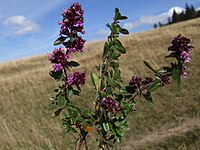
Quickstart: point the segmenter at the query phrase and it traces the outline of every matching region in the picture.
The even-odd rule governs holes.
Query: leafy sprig
[[[110,30],[110,34],[104,45],[103,52],[101,59],[100,64],[96,66],[97,73],[95,72],[91,73],[91,77],[92,83],[96,91],[95,100],[93,109],[80,107],[75,105],[73,99],[74,96],[80,96],[81,90],[81,85],[85,83],[86,77],[85,73],[76,72],[74,73],[70,73],[71,69],[80,65],[77,61],[68,60],[72,58],[71,54],[74,52],[83,52],[85,40],[79,35],[80,33],[84,34],[85,32],[83,28],[83,11],[79,3],[74,3],[68,10],[64,10],[63,14],[63,19],[59,24],[61,25],[60,36],[54,43],[54,45],[63,45],[63,47],[57,48],[48,55],[48,59],[53,65],[54,70],[49,73],[55,80],[62,83],[56,90],[55,88],[56,95],[50,99],[51,103],[57,107],[57,109],[52,116],[59,116],[63,110],[63,118],[62,120],[65,133],[74,133],[77,137],[75,145],[75,149],[80,150],[83,144],[87,150],[88,149],[87,142],[88,134],[91,132],[96,132],[96,140],[98,143],[98,147],[102,149],[111,149],[117,142],[121,142],[125,132],[129,129],[128,121],[127,118],[133,110],[137,97],[144,97],[148,102],[153,103],[153,99],[151,93],[171,82],[169,80],[177,80],[177,82],[180,86],[181,74],[186,78],[187,75],[185,63],[187,63],[191,60],[189,56],[189,51],[193,48],[190,44],[190,40],[180,34],[172,41],[171,46],[167,49],[172,52],[165,58],[172,57],[176,58],[177,62],[173,62],[168,66],[161,67],[160,69],[156,69],[150,65],[147,61],[144,61],[145,66],[154,73],[154,78],[148,77],[143,78],[138,76],[133,76],[127,86],[123,84],[119,62],[121,55],[125,54],[126,50],[119,38],[120,34],[129,34],[129,31],[120,26],[120,21],[128,19],[121,14],[118,8],[115,8],[115,15],[111,24],[107,23],[106,25]]]

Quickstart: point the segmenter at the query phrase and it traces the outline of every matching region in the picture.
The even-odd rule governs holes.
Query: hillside
[[[179,23],[145,32],[130,35],[120,38],[127,49],[127,54],[122,57],[120,64],[123,78],[128,82],[133,75],[150,75],[151,73],[144,65],[142,60],[146,60],[157,68],[171,61],[162,58],[167,54],[167,48],[173,38],[180,33],[185,36],[191,39],[195,49],[191,53],[192,62],[189,67],[189,78],[184,80],[181,91],[177,91],[175,83],[169,85],[160,89],[154,93],[154,105],[151,105],[142,99],[138,99],[136,107],[137,111],[133,113],[130,119],[131,128],[121,145],[121,149],[125,150],[140,149],[200,149],[200,60],[200,19],[196,19]],[[47,73],[51,70],[51,66],[47,59],[47,55],[42,55],[1,64],[0,65],[0,149],[7,150],[15,149],[50,150],[60,150],[73,149],[73,145],[74,141],[73,137],[64,135],[62,129],[60,118],[51,118],[51,114],[53,110],[49,104],[48,98],[54,94],[53,91],[57,84]],[[86,70],[88,77],[87,84],[83,89],[83,99],[77,98],[76,100],[78,104],[90,107],[90,102],[94,92],[89,79],[90,72],[95,71],[94,66],[97,65],[101,57],[103,42],[93,42],[86,45],[87,51],[82,54],[78,54],[73,57],[81,63],[80,70]]]

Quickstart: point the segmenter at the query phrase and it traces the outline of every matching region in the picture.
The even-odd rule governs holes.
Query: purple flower
[[[188,77],[187,68],[186,66],[183,66],[183,69],[182,74],[185,79]]]
[[[184,62],[189,63],[191,60],[190,56],[189,58],[189,53],[185,51],[184,50],[181,54],[182,59],[183,57]]]
[[[134,89],[140,89],[140,87],[142,83],[142,78],[137,76],[133,76],[129,83],[130,86],[133,86]]]
[[[168,50],[171,51],[180,52],[184,51],[188,52],[188,51],[192,50],[193,46],[190,45],[191,40],[185,37],[180,34],[178,36],[174,38],[175,39],[171,42],[171,46],[169,46]]]
[[[85,30],[81,30],[81,33],[84,34],[85,34]]]
[[[63,68],[61,64],[60,63],[58,64],[53,64],[54,72],[58,72],[62,70]]]
[[[182,74],[184,78],[187,78],[188,77],[188,73],[185,71],[183,71]]]
[[[75,72],[74,74],[70,74],[67,79],[67,81],[66,79],[67,84],[71,86],[72,85],[78,85],[76,86],[85,84],[86,77],[85,73]]]
[[[191,46],[191,40],[185,37],[180,34],[176,37],[175,37],[171,43],[171,46],[168,47],[168,51],[172,51],[172,53],[171,53],[167,56],[166,57],[166,58],[171,57],[175,57],[178,61],[189,62],[190,62],[189,51],[191,51],[193,48],[193,46]]]
[[[73,42],[69,41],[65,43],[67,44],[65,44],[68,49],[68,54],[72,53],[73,52],[80,51],[78,52],[83,52],[84,50],[85,39],[84,41],[81,36],[77,36],[79,37],[74,38]]]
[[[67,54],[69,54],[73,52],[83,52],[84,48],[85,40],[80,36],[77,34],[80,33],[85,34],[83,23],[84,22],[83,13],[84,13],[80,4],[78,2],[73,4],[72,4],[68,10],[64,10],[62,14],[63,18],[63,20],[57,23],[60,25],[61,25],[60,32],[60,34],[71,38],[72,40],[67,41],[69,42],[65,42],[65,46],[67,49]]]
[[[69,85],[73,85],[74,81],[74,75],[72,74],[70,74],[67,79],[68,86]]]
[[[115,100],[111,99],[113,98],[107,97],[105,98],[103,98],[101,102],[102,107],[103,107],[107,110],[115,114],[116,112],[122,110],[122,108],[120,104]]]
[[[72,4],[68,10],[64,10],[62,14],[63,18],[63,21],[58,23],[60,24],[58,25],[61,25],[60,34],[62,34],[66,35],[70,37],[72,33],[75,34],[78,32],[82,33],[83,27],[83,20],[84,22],[83,13],[84,13],[82,8],[80,4],[78,2],[73,4]]]
[[[70,58],[72,57],[68,54],[66,54],[63,48],[64,47],[58,47],[60,48],[55,48],[53,52],[48,54],[48,59],[53,65],[54,71],[56,72],[61,70],[66,67],[69,57]]]
[[[74,47],[72,48],[68,48],[68,52],[69,54],[73,52],[76,52],[76,48]]]
[[[65,54],[65,52],[63,48],[64,47],[58,47],[60,48],[55,48],[53,52],[54,53],[49,53],[48,56],[49,61],[53,62],[51,63],[56,63],[56,64],[60,63],[64,68],[66,64],[66,63],[69,58],[70,58],[72,57],[68,54]]]
[[[195,47],[191,46],[191,40],[185,37],[180,34],[172,40],[171,45],[172,46],[169,46],[168,50],[171,51],[173,51],[167,56],[166,57],[166,58],[171,57],[175,57],[178,61],[178,62],[182,64],[183,69],[182,74],[184,78],[187,78],[188,77],[188,73],[186,71],[186,66],[184,66],[184,63],[188,63],[192,60],[191,59],[189,55],[189,52]],[[172,69],[176,67],[179,64],[174,63],[171,63],[171,65]]]
[[[52,53],[48,53],[48,60],[51,61],[52,61],[53,57],[53,54]]]

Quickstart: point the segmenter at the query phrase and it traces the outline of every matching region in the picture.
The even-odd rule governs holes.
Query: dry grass
[[[137,110],[130,118],[131,129],[127,134],[120,148],[129,150],[136,149],[200,149],[200,129],[199,125],[200,107],[200,65],[199,61],[200,57],[200,19],[196,19],[190,21],[184,22],[161,28],[120,38],[127,49],[127,54],[122,56],[120,62],[121,70],[123,70],[123,77],[127,83],[132,75],[140,75],[144,76],[151,73],[144,66],[142,60],[145,59],[157,68],[171,61],[162,59],[167,53],[167,48],[172,38],[180,33],[192,39],[195,50],[191,53],[192,61],[189,69],[190,75],[188,79],[184,81],[182,90],[179,93],[173,85],[162,88],[154,93],[155,105],[150,105],[143,100],[138,99]],[[0,118],[1,122],[0,127],[0,149],[31,149],[35,150],[42,149],[56,150],[73,149],[73,141],[71,136],[65,136],[62,131],[59,118],[52,119],[50,115],[52,111],[47,98],[55,94],[51,91],[58,85],[48,76],[48,72],[52,69],[45,55],[44,55],[1,64],[0,65]],[[94,65],[98,65],[102,51],[103,42],[87,43],[87,51],[83,54],[77,54],[74,58],[80,61],[81,65],[79,69],[86,70],[88,75],[94,70]],[[91,106],[90,102],[93,91],[89,79],[87,84],[83,89],[83,99],[78,98],[76,101],[81,105],[87,106]]]

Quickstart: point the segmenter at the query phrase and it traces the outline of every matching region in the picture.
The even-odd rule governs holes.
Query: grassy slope
[[[160,89],[154,93],[155,105],[150,105],[143,100],[139,99],[136,107],[137,111],[130,116],[131,129],[127,134],[121,146],[123,150],[142,149],[200,149],[200,91],[200,81],[199,77],[200,73],[200,65],[199,61],[200,57],[200,19],[197,19],[176,24],[154,30],[123,37],[121,39],[127,49],[127,54],[122,57],[120,64],[124,79],[128,82],[132,75],[150,75],[150,72],[144,66],[142,60],[145,59],[157,68],[171,61],[162,59],[167,53],[167,48],[172,38],[180,33],[192,39],[195,49],[191,54],[192,62],[189,68],[190,76],[184,81],[182,90],[179,93],[172,84]],[[73,141],[71,136],[65,136],[62,131],[59,118],[52,119],[48,98],[53,95],[53,90],[57,84],[48,75],[48,71],[50,71],[51,67],[45,56],[38,56],[7,63],[0,64],[0,149],[72,149]],[[82,65],[79,69],[86,70],[88,75],[94,70],[94,65],[98,63],[101,55],[103,42],[95,42],[87,44],[87,52],[83,54],[79,54],[73,58],[80,61]],[[90,103],[93,89],[89,83],[83,88],[83,99],[79,98],[76,100],[78,104],[91,107]],[[90,83],[90,80],[86,81]]]

